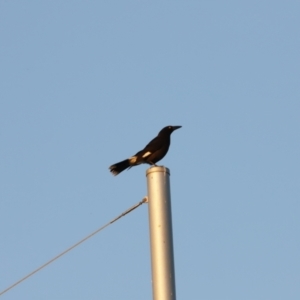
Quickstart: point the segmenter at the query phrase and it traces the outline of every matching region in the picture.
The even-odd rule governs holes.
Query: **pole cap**
[[[168,168],[164,166],[152,166],[146,170],[146,175],[147,177],[150,173],[159,172],[167,173],[170,177],[170,172],[169,168]]]

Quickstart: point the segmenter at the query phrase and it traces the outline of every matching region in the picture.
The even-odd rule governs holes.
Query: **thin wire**
[[[109,222],[95,231],[84,238],[78,242],[50,260],[24,277],[7,288],[0,293],[0,296],[7,292],[9,290],[13,288],[20,283],[39,271],[65,254],[76,247],[90,238],[99,232],[119,219],[132,211],[144,203],[148,202],[148,197],[144,197],[143,200],[128,209],[120,215]]]

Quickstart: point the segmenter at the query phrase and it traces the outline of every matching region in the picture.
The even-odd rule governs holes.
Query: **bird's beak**
[[[182,127],[183,126],[172,126],[173,130],[173,131],[178,129]]]

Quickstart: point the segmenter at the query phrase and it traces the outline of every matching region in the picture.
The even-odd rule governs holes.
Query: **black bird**
[[[173,131],[178,129],[183,126],[166,126],[161,130],[155,138],[148,143],[144,149],[138,152],[133,156],[128,159],[122,161],[110,166],[109,168],[113,175],[117,175],[126,169],[140,164],[145,163],[156,166],[156,162],[160,161],[167,153],[170,145],[170,136]]]

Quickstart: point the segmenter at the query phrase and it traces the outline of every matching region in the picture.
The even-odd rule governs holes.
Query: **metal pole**
[[[169,169],[163,166],[149,168],[146,172],[148,192],[149,218],[151,255],[152,273],[152,278],[153,300],[176,300],[175,279],[173,248],[172,226],[171,209],[170,184],[169,179],[170,173]]]

